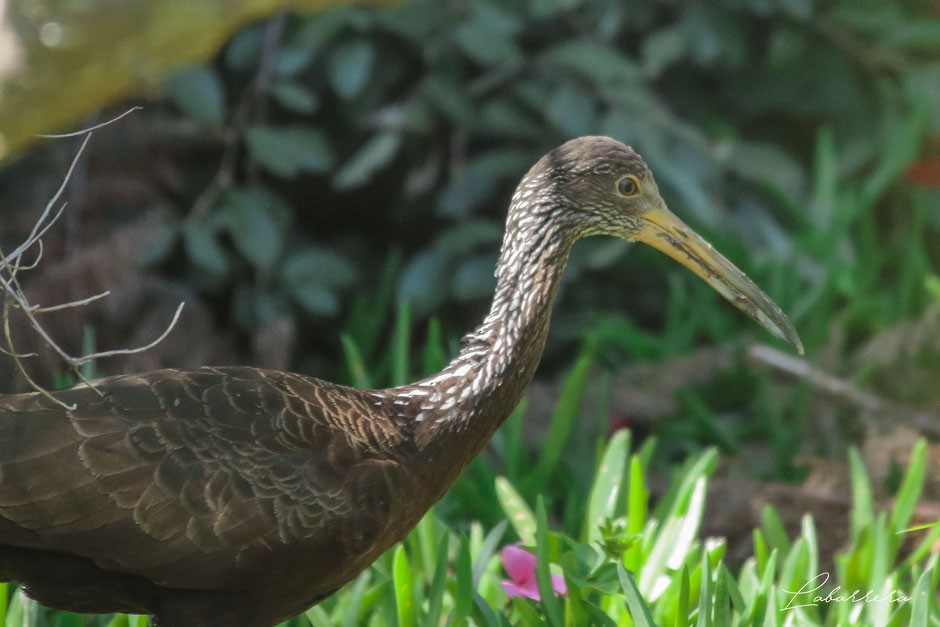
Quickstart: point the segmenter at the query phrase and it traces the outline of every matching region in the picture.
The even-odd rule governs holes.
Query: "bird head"
[[[741,271],[670,211],[661,196],[653,175],[641,156],[631,148],[609,137],[583,137],[565,143],[546,155],[533,169],[529,175],[553,191],[556,216],[576,237],[601,234],[618,236],[631,241],[641,241],[668,255],[702,278],[725,298],[776,336],[793,345],[802,355],[803,349],[799,336],[781,309]],[[525,193],[525,182],[519,192]]]

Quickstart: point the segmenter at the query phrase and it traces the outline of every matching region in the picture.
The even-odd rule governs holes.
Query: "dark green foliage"
[[[648,159],[674,209],[717,241],[792,311],[812,347],[829,331],[807,322],[827,317],[849,302],[895,320],[920,310],[928,258],[905,245],[901,274],[899,283],[876,264],[858,276],[850,261],[871,251],[870,224],[876,219],[908,241],[923,242],[929,227],[888,199],[928,130],[928,110],[940,107],[929,78],[938,71],[930,56],[938,28],[915,5],[754,1],[703,3],[535,0],[511,5],[480,0],[455,5],[417,0],[384,10],[355,7],[249,27],[235,37],[214,67],[182,68],[167,79],[167,92],[182,111],[210,127],[226,126],[227,145],[214,155],[225,173],[214,181],[221,190],[185,220],[183,251],[196,270],[210,274],[207,286],[219,295],[250,278],[259,297],[232,299],[250,330],[276,312],[297,316],[319,351],[332,345],[333,321],[349,310],[350,267],[362,291],[374,290],[391,244],[405,251],[396,297],[410,302],[416,320],[443,311],[451,337],[470,327],[486,307],[508,194],[525,170],[545,151],[576,134],[606,133],[632,144]],[[548,359],[596,328],[599,314],[616,337],[603,336],[611,352],[657,358],[681,353],[704,338],[713,341],[729,338],[742,319],[724,306],[704,307],[699,319],[686,304],[710,296],[690,277],[668,282],[646,277],[650,264],[680,271],[644,253],[623,255],[624,247],[599,240],[579,246],[572,261]],[[334,281],[300,281],[285,260],[310,247],[345,268]],[[251,219],[240,210],[243,187],[272,199]],[[868,329],[874,321],[864,312],[848,318],[849,333]],[[839,181],[851,181],[845,197],[831,195]],[[893,306],[879,309],[868,297],[878,294]],[[196,190],[210,181],[193,179]]]

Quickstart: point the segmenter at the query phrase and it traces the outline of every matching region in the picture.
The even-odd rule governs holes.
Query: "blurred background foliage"
[[[70,179],[63,220],[44,240],[43,264],[24,281],[31,303],[51,304],[111,290],[111,298],[46,322],[72,354],[145,344],[161,333],[180,300],[188,304],[175,332],[155,350],[97,364],[95,374],[234,362],[286,369],[358,385],[395,385],[440,367],[487,310],[507,203],[522,174],[547,150],[575,136],[599,132],[633,145],[648,160],[670,207],[763,286],[791,317],[809,350],[805,362],[759,345],[775,342],[684,269],[647,248],[600,237],[576,246],[555,311],[546,357],[526,400],[436,510],[463,530],[475,519],[490,528],[504,519],[498,475],[531,504],[543,497],[555,527],[578,532],[597,457],[609,432],[628,425],[646,452],[651,495],[669,502],[665,480],[690,453],[715,445],[722,454],[701,533],[727,537],[729,565],[752,555],[752,535],[770,498],[792,538],[806,510],[817,516],[821,557],[846,543],[852,490],[843,460],[849,443],[857,443],[877,498],[895,495],[917,434],[940,438],[940,3],[935,0],[725,0],[699,3],[670,0],[410,0],[387,7],[339,6],[312,15],[272,2],[207,3],[200,19],[170,1],[153,3],[143,17],[121,21],[125,3],[7,0],[1,29],[24,47],[54,48],[43,65],[11,79],[0,54],[0,129],[7,153],[0,172],[0,249],[21,242],[62,180],[78,146],[74,138],[46,141],[30,150],[9,138],[71,130],[56,126],[92,110],[77,127],[93,126],[139,104],[142,109],[98,131]],[[47,384],[63,367],[20,327],[18,348],[41,353],[30,365],[32,375]],[[932,463],[913,522],[934,521],[940,504],[940,473]],[[23,389],[10,364],[0,360],[0,391]]]
[[[508,197],[525,171],[546,151],[575,135],[607,134],[634,146],[649,162],[671,207],[755,279],[789,312],[816,364],[895,401],[940,413],[934,380],[940,368],[936,312],[940,294],[940,4],[932,0],[731,0],[683,3],[672,0],[529,0],[525,2],[411,0],[389,7],[343,6],[315,14],[280,12],[241,28],[206,62],[174,66],[161,77],[162,90],[130,95],[84,121],[90,126],[137,104],[144,109],[97,132],[70,185],[65,225],[47,238],[44,273],[30,286],[43,302],[112,289],[114,299],[57,323],[64,341],[91,342],[100,349],[141,344],[158,334],[180,299],[189,303],[181,326],[156,352],[100,364],[101,372],[239,362],[292,369],[335,380],[385,386],[439,365],[487,309]],[[779,388],[773,375],[757,377],[740,363],[741,337],[773,342],[694,277],[654,252],[609,238],[579,243],[565,276],[539,384],[533,388],[526,439],[539,442],[551,411],[539,411],[539,395],[558,396],[552,373],[563,373],[581,346],[604,389],[591,434],[625,424],[663,434],[660,452],[667,460],[708,443],[747,457],[759,475],[790,479],[801,477],[799,453],[843,450],[841,438],[858,437],[857,407],[820,421],[809,384]],[[57,140],[7,159],[0,174],[0,246],[19,242],[58,183],[75,149],[74,140]],[[55,3],[13,1],[6,18],[15,29],[36,5],[54,15]],[[664,365],[655,371],[624,381],[623,368],[634,363]],[[55,370],[53,362],[38,360],[36,376]],[[80,78],[80,69],[66,65],[61,80]],[[4,110],[4,129],[20,124]],[[593,450],[594,439],[568,450]],[[412,351],[388,350],[405,341]],[[617,390],[638,391],[626,401]]]

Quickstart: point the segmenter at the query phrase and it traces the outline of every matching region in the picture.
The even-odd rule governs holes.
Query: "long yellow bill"
[[[653,247],[678,261],[703,279],[729,301],[777,337],[793,345],[800,354],[804,353],[802,343],[795,329],[781,309],[755,284],[741,271],[667,209],[663,207],[649,212],[641,216],[645,223],[639,234],[634,234],[635,238]]]

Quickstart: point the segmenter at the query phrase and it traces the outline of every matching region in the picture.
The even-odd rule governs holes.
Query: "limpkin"
[[[567,142],[544,156],[525,176],[512,197],[491,309],[482,324],[464,338],[460,352],[441,372],[411,384],[387,389],[356,389],[293,373],[236,367],[166,370],[113,377],[54,393],[70,410],[37,393],[0,397],[0,580],[19,581],[31,597],[48,606],[86,613],[111,612],[151,613],[162,627],[213,625],[265,627],[298,613],[335,592],[412,529],[516,406],[539,361],[548,331],[551,308],[572,244],[581,237],[603,234],[644,241],[680,261],[767,329],[801,350],[799,337],[783,313],[753,282],[667,210],[648,166],[634,150],[608,137],[585,137]]]

